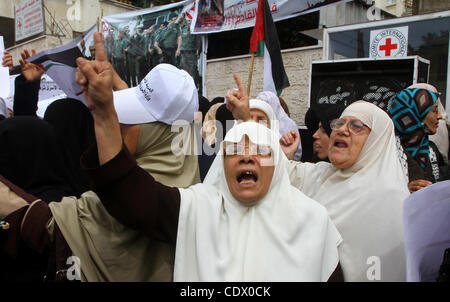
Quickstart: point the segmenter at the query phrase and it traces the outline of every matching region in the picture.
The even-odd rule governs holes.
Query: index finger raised
[[[239,76],[237,75],[239,74],[235,74],[233,75],[236,83],[238,87],[239,92],[241,93],[245,93],[247,92],[245,87],[242,82]]]
[[[107,61],[107,57],[106,52],[103,45],[102,36],[99,32],[95,32],[94,35],[95,54],[96,60],[99,61]]]

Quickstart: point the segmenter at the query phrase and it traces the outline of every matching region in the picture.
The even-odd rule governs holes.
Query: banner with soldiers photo
[[[197,87],[201,90],[202,84],[202,72],[205,59],[202,49],[202,36],[191,34],[190,28],[194,7],[194,0],[188,0],[172,4],[114,15],[103,17],[101,24],[105,47],[108,58],[121,78],[131,87],[137,86],[140,82],[152,68],[161,63],[168,63],[186,71],[193,77]]]

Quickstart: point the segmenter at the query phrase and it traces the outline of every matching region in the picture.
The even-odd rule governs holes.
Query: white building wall
[[[288,50],[283,50],[282,55],[283,61],[291,86],[283,90],[281,96],[287,104],[292,118],[299,126],[304,126],[304,117],[308,107],[310,70],[311,62],[321,60],[323,51],[321,46],[314,46]],[[233,73],[237,73],[247,88],[250,62],[250,55],[221,59],[211,60],[207,62],[206,75],[206,97],[210,100],[218,96],[225,96],[229,89],[236,87],[233,77]],[[263,57],[255,57],[253,74],[250,97],[254,97],[263,90]]]

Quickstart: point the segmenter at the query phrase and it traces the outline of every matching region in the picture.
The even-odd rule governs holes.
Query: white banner
[[[194,21],[191,26],[192,33],[209,33],[240,29],[254,26],[258,4],[258,0],[197,0],[195,10]],[[278,21],[315,11],[320,9],[328,5],[333,5],[349,1],[350,0],[267,0],[271,10],[274,21]]]
[[[10,91],[9,75],[9,71],[8,67],[4,67],[0,65],[0,96],[1,98],[5,98],[9,95]],[[4,43],[3,36],[0,36],[0,61],[1,63],[4,55],[5,48],[4,47]]]
[[[49,104],[56,100],[66,98],[67,96],[53,80],[51,77],[45,74],[41,78],[40,83],[40,87],[38,101],[38,105],[37,116],[43,117],[46,109]],[[10,93],[8,97],[4,99],[6,104],[9,109],[13,110],[14,97],[15,89],[15,80],[18,75],[13,75],[9,77],[10,89],[9,88]]]
[[[16,42],[41,33],[44,32],[44,17],[42,4],[42,0],[26,0],[15,6],[15,40]]]
[[[394,57],[407,56],[408,42],[408,26],[401,27],[391,28],[386,29],[376,30],[372,30],[370,33],[370,49],[369,47],[370,58],[385,57]]]

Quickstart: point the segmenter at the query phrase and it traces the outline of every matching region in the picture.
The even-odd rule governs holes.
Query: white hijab
[[[299,133],[298,127],[294,121],[290,118],[284,110],[280,103],[280,101],[277,95],[270,91],[265,91],[257,94],[257,99],[261,100],[269,104],[273,111],[275,118],[278,122],[278,129],[280,137],[285,134],[291,131],[295,131]],[[295,154],[294,158],[296,161],[300,161],[302,154],[302,147],[301,142]]]
[[[222,148],[214,161],[204,182],[186,189],[180,189],[181,200],[175,260],[174,281],[326,281],[334,271],[338,263],[338,254],[337,247],[341,241],[340,236],[327,214],[326,209],[290,185],[288,175],[285,168],[287,160],[280,148],[277,136],[270,129],[253,122],[246,122],[234,126],[226,135],[225,142],[239,142],[246,134],[253,143],[270,145],[273,151],[275,169],[268,193],[256,205],[248,207],[240,204],[230,193],[225,179],[223,152]]]
[[[265,113],[267,116],[270,123],[270,129],[274,130],[275,133],[279,133],[279,122],[274,114],[272,107],[267,103],[261,100],[257,99],[250,99],[249,102],[249,109],[258,109]],[[282,137],[278,134],[278,138]]]
[[[358,101],[346,108],[341,117],[350,116],[358,118],[372,130],[355,164],[346,169],[337,169],[332,164],[323,162],[315,164],[290,162],[289,168],[292,184],[298,188],[308,196],[318,201],[326,207],[333,221],[342,235],[344,242],[339,246],[340,261],[346,281],[368,281],[380,279],[384,281],[405,281],[405,264],[404,243],[402,223],[402,205],[405,198],[409,196],[406,179],[397,156],[393,123],[387,114],[375,105],[362,101]]]
[[[273,110],[274,114],[276,118],[279,122],[279,131],[281,136],[288,132],[293,131],[297,131],[298,133],[298,128],[295,122],[291,119],[289,117],[284,110],[281,105],[278,97],[272,92],[268,91],[264,91],[257,95],[257,99],[261,100],[269,104]]]

